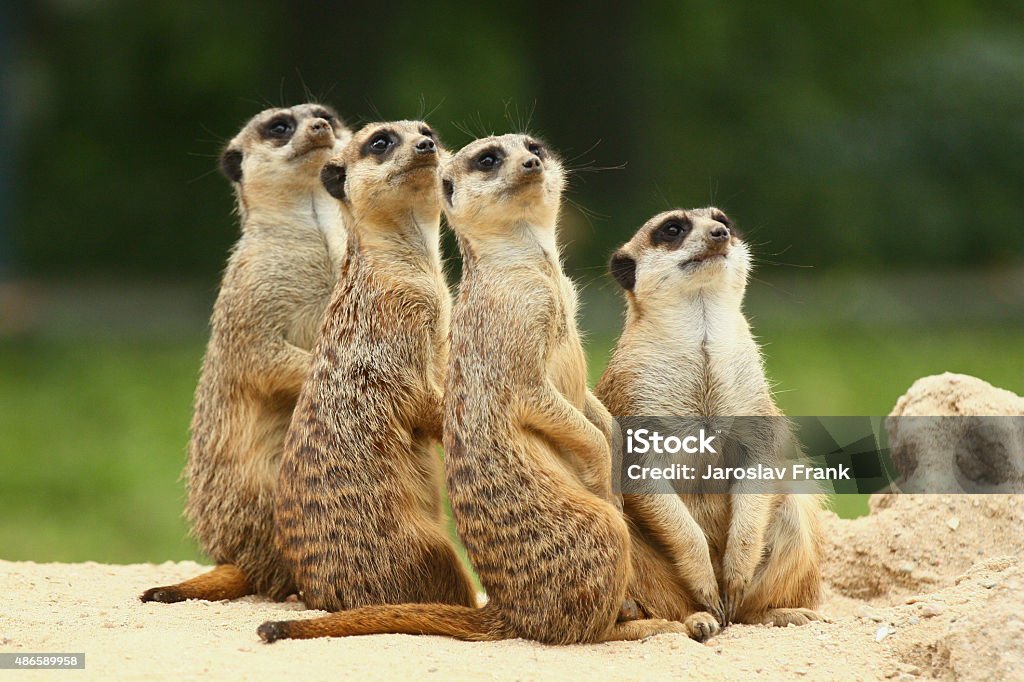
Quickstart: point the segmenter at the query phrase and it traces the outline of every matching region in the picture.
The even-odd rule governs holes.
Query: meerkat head
[[[320,178],[326,190],[339,201],[350,217],[351,230],[366,222],[379,226],[404,222],[409,218],[418,221],[438,221],[440,214],[437,180],[437,170],[440,158],[445,152],[430,125],[418,120],[368,124],[356,133],[342,151],[322,168]]]
[[[462,236],[470,236],[489,231],[500,234],[516,223],[555,228],[565,182],[564,172],[559,159],[543,142],[529,135],[505,134],[476,140],[465,146],[442,166],[440,176],[444,210],[453,229]]]
[[[700,291],[718,290],[742,298],[751,265],[750,249],[739,238],[729,218],[719,209],[710,207],[690,210],[675,209],[661,213],[648,220],[630,241],[613,254],[609,266],[612,275],[625,290],[630,301],[658,301],[670,305],[674,301]]]
[[[318,174],[325,161],[340,151],[351,136],[351,132],[332,109],[323,105],[310,103],[284,108],[268,109],[254,116],[229,143],[220,158],[220,170],[236,187],[245,204],[277,197],[284,201],[298,190],[318,187],[319,181]]]

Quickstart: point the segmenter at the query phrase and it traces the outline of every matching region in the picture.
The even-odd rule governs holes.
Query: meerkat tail
[[[262,624],[257,631],[263,641],[269,643],[282,639],[298,639],[380,634],[440,635],[468,641],[495,641],[512,637],[499,614],[487,606],[480,608],[440,604],[401,604],[361,607],[313,619],[285,621],[269,621]]]
[[[174,603],[190,599],[197,599],[215,601],[239,598],[256,592],[247,577],[237,566],[230,564],[221,564],[209,571],[186,581],[174,585],[150,588],[140,596],[142,602]]]

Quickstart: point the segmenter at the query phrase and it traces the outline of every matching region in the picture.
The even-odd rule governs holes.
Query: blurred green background
[[[669,206],[717,205],[728,211],[753,244],[760,264],[747,303],[784,411],[794,415],[884,415],[917,377],[945,371],[965,372],[1021,394],[1024,389],[1024,11],[1017,2],[803,2],[517,3],[512,10],[486,4],[424,3],[145,2],[53,0],[0,7],[1,103],[6,124],[0,148],[0,559],[154,561],[198,557],[181,519],[183,466],[191,401],[219,273],[237,230],[228,183],[213,170],[220,147],[250,115],[267,106],[318,98],[335,105],[350,123],[428,114],[449,147],[459,147],[474,135],[527,128],[547,139],[575,168],[562,227],[568,269],[583,285],[583,326],[596,380],[620,327],[621,303],[603,268],[607,255],[653,213]],[[864,499],[845,497],[834,502],[842,514],[864,513]]]

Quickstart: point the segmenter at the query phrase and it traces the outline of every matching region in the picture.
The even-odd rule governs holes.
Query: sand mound
[[[829,512],[825,521],[826,540],[823,570],[825,581],[838,595],[877,604],[894,604],[904,597],[953,585],[958,577],[980,562],[1003,555],[1024,556],[1024,495],[875,495],[870,500],[871,515],[858,519],[843,520]]]
[[[321,679],[355,678],[370,679],[637,679],[667,676],[724,679],[914,679],[920,676],[987,680],[1024,679],[1024,568],[1020,560],[1024,539],[1024,496],[953,497],[934,496],[876,496],[870,516],[854,521],[826,518],[829,541],[825,571],[829,595],[823,610],[833,621],[783,629],[760,626],[732,626],[705,645],[667,634],[648,641],[552,648],[520,640],[494,643],[465,643],[442,638],[395,635],[260,644],[254,630],[263,620],[318,615],[296,603],[275,603],[255,598],[220,603],[142,604],[136,597],[144,588],[190,577],[203,568],[191,562],[142,565],[0,563],[0,652],[86,652],[86,670],[68,674],[103,680],[136,677],[262,679],[282,676]]]
[[[946,372],[942,374],[925,377],[917,380],[904,395],[899,398],[891,414],[895,416],[947,416],[992,415],[1024,416],[1024,399],[1009,391],[996,387],[976,377]]]
[[[893,463],[899,475],[896,486],[902,492],[955,493],[1024,493],[1024,399],[972,376],[946,373],[919,379],[898,401],[886,423]]]

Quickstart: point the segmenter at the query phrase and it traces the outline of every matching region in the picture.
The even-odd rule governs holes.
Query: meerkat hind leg
[[[790,625],[799,626],[805,625],[814,621],[822,621],[826,620],[822,615],[812,609],[802,608],[777,608],[767,610],[755,618],[749,620],[749,622],[775,626],[776,627],[786,627]]]
[[[215,601],[240,598],[255,593],[246,576],[239,568],[231,564],[221,564],[209,571],[193,578],[174,585],[150,588],[140,596],[142,602],[174,603],[190,599],[197,599]]]
[[[684,623],[662,619],[643,619],[617,622],[600,641],[634,641],[643,640],[657,635],[673,633],[690,636],[690,631]]]

